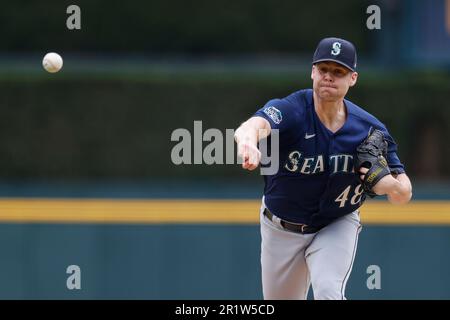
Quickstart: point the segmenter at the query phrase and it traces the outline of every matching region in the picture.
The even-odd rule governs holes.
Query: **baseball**
[[[47,53],[44,57],[42,63],[45,70],[51,73],[55,73],[57,72],[61,69],[63,65],[63,61],[62,57],[58,54],[53,52],[49,53]]]

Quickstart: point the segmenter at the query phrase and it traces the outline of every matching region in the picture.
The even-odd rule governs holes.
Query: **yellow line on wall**
[[[148,200],[70,199],[14,198],[0,199],[0,222],[28,222],[51,223],[145,223],[221,223],[254,224],[258,223],[260,202],[256,200]],[[407,205],[401,206],[395,206],[383,201],[369,201],[361,208],[361,216],[363,224],[427,224],[450,225],[450,201],[414,201]]]

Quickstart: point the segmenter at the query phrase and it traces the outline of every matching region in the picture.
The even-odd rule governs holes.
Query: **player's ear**
[[[311,79],[314,80],[313,74],[314,72],[315,65],[312,66],[311,75]]]
[[[358,73],[357,72],[353,72],[351,75],[350,83],[350,87],[354,86],[356,84],[358,76]]]

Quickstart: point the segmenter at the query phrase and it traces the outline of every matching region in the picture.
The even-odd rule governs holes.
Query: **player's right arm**
[[[238,156],[242,157],[243,161],[242,166],[243,169],[253,170],[258,167],[261,157],[261,153],[258,149],[257,145],[258,141],[262,139],[267,137],[270,133],[271,129],[271,125],[267,120],[263,118],[258,116],[254,116],[249,119],[240,125],[236,131],[234,136],[237,146]]]

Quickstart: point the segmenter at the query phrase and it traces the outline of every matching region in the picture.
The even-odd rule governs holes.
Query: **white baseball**
[[[50,52],[45,55],[42,63],[45,70],[51,73],[55,73],[59,71],[62,67],[63,65],[63,61],[62,57],[58,54],[53,52]]]

